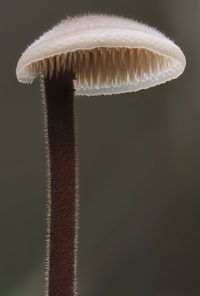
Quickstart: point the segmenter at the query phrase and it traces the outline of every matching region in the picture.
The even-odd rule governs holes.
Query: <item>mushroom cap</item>
[[[98,15],[87,15],[68,18],[64,20],[43,35],[29,46],[22,55],[18,62],[16,72],[19,81],[25,83],[32,83],[35,77],[42,75],[51,77],[54,71],[58,72],[68,70],[74,71],[76,79],[74,81],[76,95],[105,95],[122,93],[136,91],[154,86],[176,78],[183,72],[186,64],[185,56],[176,44],[157,30],[148,26],[129,19],[110,15]]]

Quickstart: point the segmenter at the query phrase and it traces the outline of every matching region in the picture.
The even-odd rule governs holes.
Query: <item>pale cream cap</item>
[[[86,15],[72,18],[68,18],[44,34],[26,49],[19,60],[16,71],[17,77],[20,82],[26,83],[30,83],[39,75],[47,75],[51,76],[54,71],[58,72],[67,69],[74,71],[76,78],[74,81],[76,95],[105,95],[136,91],[154,86],[176,78],[183,72],[186,64],[185,56],[176,44],[155,29],[132,20],[120,17],[105,15]]]

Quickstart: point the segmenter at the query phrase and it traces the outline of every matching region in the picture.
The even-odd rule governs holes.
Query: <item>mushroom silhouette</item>
[[[41,76],[43,91],[48,174],[48,199],[47,232],[46,283],[46,296],[71,296],[77,293],[76,283],[78,223],[78,191],[76,133],[74,114],[74,95],[85,95],[89,96],[119,94],[148,88],[176,78],[183,72],[186,64],[185,56],[177,45],[155,29],[148,26],[129,19],[110,15],[98,15],[84,15],[66,19],[44,34],[30,46],[26,50],[22,55],[17,65],[16,73],[19,81],[25,83],[32,83],[35,77]]]

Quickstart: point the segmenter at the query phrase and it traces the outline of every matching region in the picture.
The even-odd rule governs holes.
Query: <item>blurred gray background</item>
[[[23,85],[17,82],[15,75],[16,64],[21,54],[32,41],[64,17],[87,12],[105,12],[130,17],[158,28],[175,41],[185,53],[187,60],[187,66],[183,75],[177,79],[166,84],[140,92],[106,97],[76,97],[76,108],[78,123],[78,139],[80,159],[80,205],[79,286],[80,296],[119,296],[123,295],[150,296],[200,296],[200,98],[200,0],[172,0],[160,1],[150,0],[96,1],[92,0],[78,1],[21,0],[13,1],[0,1],[1,70],[0,89],[1,93],[0,108],[0,296],[43,296],[44,277],[46,193],[45,175],[46,171],[41,98],[38,80],[32,85]]]

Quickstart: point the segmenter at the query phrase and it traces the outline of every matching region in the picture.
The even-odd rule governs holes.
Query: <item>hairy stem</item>
[[[56,75],[55,72],[51,78],[44,78],[44,91],[45,97],[47,134],[48,136],[48,164],[50,176],[49,205],[50,206],[49,213],[48,231],[49,235],[48,241],[47,276],[48,280],[47,285],[47,296],[74,296],[75,292],[75,286],[76,248],[77,216],[77,202],[76,181],[77,177],[76,166],[76,156],[74,116],[74,95],[73,82],[74,76],[72,72],[66,72]]]

